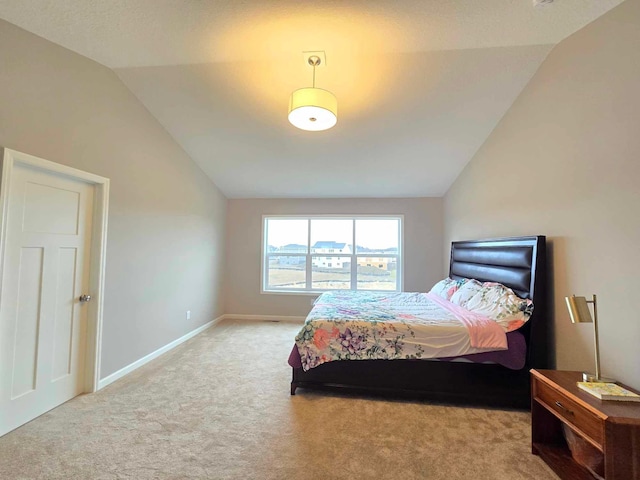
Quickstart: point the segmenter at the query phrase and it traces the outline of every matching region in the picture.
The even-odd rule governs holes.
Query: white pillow
[[[467,301],[465,308],[479,314],[494,320],[502,326],[505,331],[509,332],[521,327],[530,317],[533,310],[533,304],[531,300],[518,297],[512,290],[502,284],[486,282],[482,287],[480,291]]]
[[[447,299],[446,293],[452,281],[452,278],[446,278],[436,283],[431,289],[430,292],[438,296]]]
[[[434,285],[430,291],[430,292],[443,298],[450,301],[452,295],[462,286],[469,280],[465,279],[456,280],[449,278],[445,278]]]
[[[467,306],[468,301],[482,289],[482,284],[474,279],[469,279],[452,295],[449,301],[464,308],[469,309]]]

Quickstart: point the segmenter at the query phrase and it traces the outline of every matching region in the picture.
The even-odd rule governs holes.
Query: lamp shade
[[[301,129],[309,131],[319,131],[328,129],[334,126],[337,122],[337,98],[330,92],[323,89],[309,87],[296,90],[292,93],[290,100],[288,118],[291,124]]]
[[[569,297],[565,297],[566,304],[569,311],[572,323],[592,323],[593,321],[591,314],[589,310],[586,298],[582,296],[571,296]]]

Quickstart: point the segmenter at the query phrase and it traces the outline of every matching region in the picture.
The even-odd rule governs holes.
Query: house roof
[[[299,250],[306,251],[307,247],[306,245],[298,244],[288,244],[286,245],[280,246],[278,250],[282,251],[289,250]]]
[[[334,249],[342,249],[348,244],[344,243],[339,243],[332,241],[318,241],[311,247],[313,248]]]

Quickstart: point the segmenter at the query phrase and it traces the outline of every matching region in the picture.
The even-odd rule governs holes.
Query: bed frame
[[[450,361],[408,360],[368,360],[327,362],[306,372],[301,368],[293,368],[293,378],[291,384],[291,395],[295,395],[297,388],[317,389],[424,399],[446,402],[484,405],[497,407],[530,408],[530,386],[529,369],[534,368],[547,368],[549,364],[547,330],[548,314],[547,295],[546,242],[544,236],[534,236],[473,241],[452,242],[450,265],[450,277],[455,278],[474,278],[483,282],[489,281],[501,283],[513,289],[520,297],[533,299],[534,305],[534,314],[521,330],[527,344],[527,357],[524,367],[519,370],[512,370],[497,364],[490,364]]]

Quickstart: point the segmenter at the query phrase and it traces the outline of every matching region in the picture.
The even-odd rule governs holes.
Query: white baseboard
[[[215,319],[197,328],[177,339],[164,346],[127,366],[102,379],[98,383],[98,390],[103,388],[130,373],[151,361],[204,331],[214,326],[227,316],[221,315]]]
[[[305,316],[292,316],[270,315],[237,314],[226,314],[222,316],[226,319],[256,321],[282,322],[303,324],[306,318]]]

